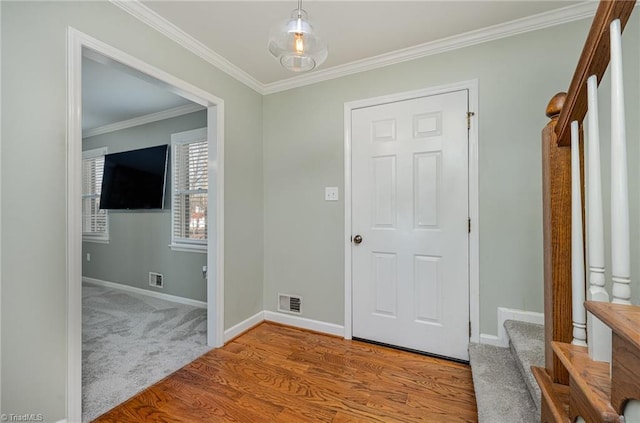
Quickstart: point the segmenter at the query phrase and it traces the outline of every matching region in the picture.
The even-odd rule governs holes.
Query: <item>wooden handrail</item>
[[[573,121],[583,122],[587,112],[587,79],[595,74],[599,83],[608,66],[610,59],[610,23],[620,18],[620,25],[623,30],[636,4],[635,0],[601,0],[568,92],[556,94],[547,106],[546,113],[550,120],[542,131],[543,222],[544,270],[545,369],[536,369],[536,378],[544,392],[541,411],[543,422],[567,422],[569,415],[574,416],[588,409],[581,409],[581,395],[575,390],[576,376],[567,372],[566,355],[564,363],[558,354],[559,349],[552,346],[568,346],[572,339],[571,231],[572,224],[571,207],[571,158],[570,126]],[[615,413],[608,413],[612,415],[622,412],[623,401],[628,390],[623,390],[615,396]],[[630,358],[635,370],[640,368],[640,351]],[[564,409],[560,396],[567,395],[568,409]],[[640,392],[640,382],[634,388],[633,392]],[[601,417],[592,417],[590,421],[603,421]],[[581,171],[581,186],[584,187],[584,175]],[[633,370],[630,374],[637,379],[637,371]],[[604,367],[603,375],[608,372],[608,365]],[[583,144],[581,130],[580,149]]]
[[[542,137],[543,191],[543,231],[544,259],[546,368],[554,383],[568,384],[568,375],[551,348],[551,341],[571,342],[572,323],[571,308],[571,207],[570,140],[570,123],[575,120],[583,121],[587,111],[587,79],[592,75],[596,75],[599,83],[608,66],[610,53],[610,23],[616,19],[620,19],[622,29],[626,25],[636,3],[635,0],[602,0],[599,5],[571,83],[568,94],[560,93],[553,97],[546,109],[546,115],[551,119],[543,131]]]
[[[620,19],[623,31],[636,3],[636,0],[619,0],[615,1],[601,1],[599,5],[568,91],[567,98],[561,112],[555,129],[558,146],[570,146],[570,123],[575,120],[582,122],[587,112],[587,79],[592,75],[596,75],[599,83],[609,64],[610,47],[609,26],[613,20]]]

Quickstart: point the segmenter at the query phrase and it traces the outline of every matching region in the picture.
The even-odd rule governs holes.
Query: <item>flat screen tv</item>
[[[100,209],[162,209],[164,205],[164,197],[167,166],[168,145],[162,145],[152,147],[105,155],[104,169],[100,202]]]

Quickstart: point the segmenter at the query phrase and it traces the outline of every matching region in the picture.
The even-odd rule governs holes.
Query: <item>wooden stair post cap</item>
[[[565,101],[567,97],[567,93],[561,92],[553,96],[547,105],[545,113],[547,117],[552,118],[557,117],[560,113],[564,105]]]

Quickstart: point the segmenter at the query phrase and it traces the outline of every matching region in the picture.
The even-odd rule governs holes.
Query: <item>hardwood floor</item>
[[[477,422],[477,412],[470,368],[466,365],[355,341],[351,341],[270,323],[262,323],[219,349],[213,350],[95,420],[100,423],[113,422],[315,422]]]

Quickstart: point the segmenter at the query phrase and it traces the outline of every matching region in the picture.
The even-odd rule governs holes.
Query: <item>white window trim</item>
[[[83,242],[88,242],[104,244],[108,244],[110,240],[109,215],[108,211],[104,211],[106,212],[106,234],[92,235],[86,234],[83,232],[82,238]],[[82,152],[82,160],[89,159],[97,157],[104,156],[108,153],[108,148],[106,147],[99,148],[88,150]]]
[[[172,134],[171,138],[171,223],[170,227],[171,233],[171,244],[168,244],[172,251],[186,252],[207,253],[208,247],[208,239],[200,240],[176,240],[173,227],[175,215],[174,198],[176,191],[174,178],[175,166],[174,160],[175,156],[175,146],[179,145],[208,140],[207,127]]]
[[[206,254],[207,252],[207,245],[196,244],[180,243],[173,243],[168,245],[172,251],[183,252],[192,252]]]

